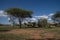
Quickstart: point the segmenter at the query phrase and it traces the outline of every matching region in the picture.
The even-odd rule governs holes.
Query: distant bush
[[[43,18],[39,19],[38,20],[38,26],[41,27],[46,27],[48,24],[47,19]]]

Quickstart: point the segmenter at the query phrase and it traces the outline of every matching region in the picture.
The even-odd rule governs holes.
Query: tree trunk
[[[13,23],[13,29],[15,25],[14,19],[13,21],[12,25]]]
[[[19,23],[20,29],[22,25],[21,22],[21,18],[19,18]]]

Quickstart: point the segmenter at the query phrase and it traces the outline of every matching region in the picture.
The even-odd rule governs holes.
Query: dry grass
[[[25,29],[15,29],[5,32],[0,32],[0,34],[11,34],[16,35],[20,35],[20,37],[27,39],[34,39],[47,38],[60,38],[60,28],[51,28],[53,29],[45,28],[27,28]]]

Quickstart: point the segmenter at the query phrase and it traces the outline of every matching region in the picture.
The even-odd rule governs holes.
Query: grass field
[[[33,39],[31,40],[36,39],[46,39],[47,37],[47,39],[51,38],[56,39],[54,38],[59,39],[60,37],[60,27],[50,28],[23,28],[19,29],[19,27],[13,27],[15,28],[11,27],[0,27],[0,40],[26,40]]]

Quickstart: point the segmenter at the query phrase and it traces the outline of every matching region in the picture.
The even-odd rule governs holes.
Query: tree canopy
[[[33,17],[31,16],[32,12],[33,11],[28,10],[24,10],[19,8],[10,8],[4,11],[8,12],[7,13],[7,14],[17,17],[25,18],[28,17]]]

